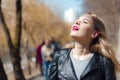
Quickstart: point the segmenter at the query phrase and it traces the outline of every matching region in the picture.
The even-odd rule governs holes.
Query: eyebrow
[[[82,19],[85,20],[89,21],[89,19]]]
[[[90,22],[90,20],[88,19],[84,19],[82,20],[86,20]],[[80,17],[79,18],[80,20]]]

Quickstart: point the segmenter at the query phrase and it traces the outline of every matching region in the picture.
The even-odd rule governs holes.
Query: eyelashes
[[[83,21],[83,23],[88,24],[88,22],[87,21]]]
[[[76,21],[75,24],[80,25],[80,23],[83,23],[88,24],[88,22],[86,21]]]

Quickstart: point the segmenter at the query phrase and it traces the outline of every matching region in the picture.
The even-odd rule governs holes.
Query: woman
[[[48,72],[50,71],[48,71],[51,64],[53,52],[54,52],[54,47],[51,42],[50,40],[45,40],[45,44],[43,45],[41,50],[42,52],[43,66],[44,72],[45,80],[49,80],[48,77]]]
[[[116,80],[115,73],[115,71],[118,71],[120,66],[115,57],[114,51],[108,42],[106,35],[105,27],[102,21],[94,14],[90,12],[85,14],[84,14],[78,18],[71,28],[70,36],[76,41],[75,43],[75,47],[70,49],[63,49],[55,53],[52,64],[50,68],[49,80]]]

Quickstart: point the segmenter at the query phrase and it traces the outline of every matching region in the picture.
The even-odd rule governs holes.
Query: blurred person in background
[[[49,80],[48,77],[48,72],[50,71],[48,71],[51,64],[52,58],[52,56],[54,52],[54,47],[51,42],[52,41],[48,39],[44,41],[46,42],[45,43],[42,48],[42,52],[43,66],[44,72],[45,80]]]
[[[61,45],[53,38],[55,37],[51,37],[50,42],[51,40],[51,42],[54,47],[54,52],[58,51],[61,47]]]
[[[115,72],[119,71],[120,66],[116,58],[115,59],[115,54],[112,47],[108,41],[104,24],[103,23],[97,16],[96,14],[90,12],[84,14],[77,19],[71,28],[70,36],[76,41],[74,47],[75,48],[63,49],[62,49],[58,51],[54,54],[52,63],[50,68],[49,79],[50,80],[116,80]]]
[[[42,61],[43,63],[42,56],[42,52],[41,51],[42,47],[45,43],[45,41],[43,39],[41,43],[37,48],[36,51],[36,63],[39,65],[40,69],[41,75],[43,75],[43,66]]]

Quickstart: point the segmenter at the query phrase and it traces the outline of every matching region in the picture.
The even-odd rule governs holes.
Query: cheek
[[[77,26],[79,27],[79,31],[75,31],[71,30],[70,35],[72,36],[85,37],[91,37],[91,36],[93,32],[93,30],[91,26],[89,25],[80,25],[82,26]]]
[[[80,35],[83,36],[91,36],[94,30],[90,27],[81,27],[80,31],[79,32]]]

